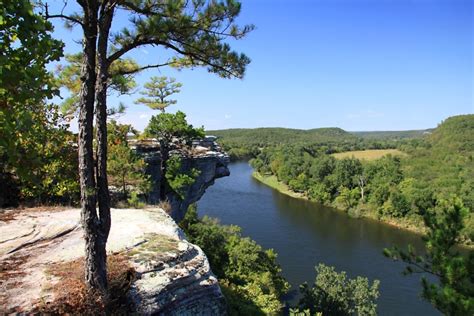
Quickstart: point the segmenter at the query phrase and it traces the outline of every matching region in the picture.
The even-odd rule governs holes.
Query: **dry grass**
[[[0,210],[0,221],[5,222],[9,222],[14,220],[18,214],[19,213],[14,210]]]
[[[165,211],[168,215],[171,215],[171,212],[172,208],[170,202],[167,200],[163,201],[160,201],[158,205],[158,207]]]
[[[350,158],[353,157],[357,159],[364,160],[375,160],[383,157],[384,156],[389,155],[403,157],[407,156],[407,154],[400,151],[396,149],[379,149],[375,150],[352,151],[345,152],[332,154],[336,159]]]
[[[103,298],[98,292],[92,290],[88,290],[84,282],[84,257],[70,262],[65,262],[53,264],[51,268],[47,271],[52,277],[59,280],[58,282],[50,285],[45,291],[52,291],[54,298],[52,302],[39,302],[38,312],[42,314],[75,314],[86,315],[127,314],[129,308],[126,296],[135,277],[135,271],[130,267],[127,256],[120,254],[114,255],[109,255],[107,262],[109,290],[107,298]]]
[[[9,314],[16,314],[22,311],[16,309],[10,310],[3,310],[4,306],[7,306],[8,296],[8,291],[21,286],[21,282],[19,281],[26,273],[22,270],[23,265],[28,261],[29,255],[14,255],[0,261],[0,315]]]

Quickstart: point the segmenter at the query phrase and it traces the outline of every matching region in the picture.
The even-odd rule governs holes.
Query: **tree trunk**
[[[126,187],[125,176],[126,175],[122,174],[122,189],[124,198],[128,197],[127,196]]]
[[[366,183],[365,177],[364,176],[360,176],[359,179],[359,185],[361,192],[361,199],[364,203],[364,190]]]
[[[115,4],[112,4],[108,1],[103,1],[100,10],[98,29],[99,35],[98,42],[97,59],[99,64],[97,78],[96,114],[97,134],[97,179],[98,195],[99,215],[101,226],[105,240],[107,241],[111,225],[110,204],[110,197],[108,188],[107,167],[107,93],[109,74],[109,63],[107,59],[108,43],[109,34],[113,17]]]
[[[105,241],[101,232],[96,210],[96,193],[94,171],[93,144],[93,122],[96,80],[96,55],[97,33],[97,1],[79,2],[84,10],[83,30],[84,30],[83,48],[84,54],[81,72],[81,87],[79,105],[79,137],[78,142],[79,150],[79,166],[81,197],[81,220],[84,232],[85,246],[85,281],[88,287],[97,289],[105,294],[107,287],[107,283],[105,249]]]
[[[160,142],[161,165],[161,173],[160,194],[160,201],[164,201],[168,200],[166,195],[168,191],[168,181],[166,178],[166,173],[167,169],[166,165],[169,158],[169,149],[168,145],[164,139],[161,139]]]

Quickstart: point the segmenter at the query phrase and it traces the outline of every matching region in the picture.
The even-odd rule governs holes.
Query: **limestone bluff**
[[[199,247],[188,242],[177,224],[184,216],[189,206],[199,200],[216,179],[231,175],[228,167],[229,157],[215,142],[215,138],[207,137],[202,140],[195,141],[192,147],[176,144],[170,155],[180,155],[182,163],[181,171],[186,172],[194,168],[200,171],[192,185],[186,187],[183,200],[174,191],[165,192],[171,207],[169,215],[159,208],[133,209],[112,209],[112,219],[113,223],[107,245],[107,253],[124,253],[129,259],[130,265],[135,269],[137,276],[131,287],[129,294],[130,308],[134,313],[149,315],[226,315],[226,305],[217,280],[211,270],[207,257]],[[71,261],[84,256],[84,242],[79,209],[67,209],[60,211],[24,211],[6,210],[5,214],[12,213],[12,220],[0,223],[0,259],[3,264],[17,267],[9,272],[11,277],[0,285],[7,290],[0,298],[0,313],[34,311],[38,303],[54,301],[54,293],[51,289],[58,280],[51,279],[48,270],[52,264]],[[150,175],[153,184],[149,199],[149,204],[158,204],[162,177],[160,170],[161,159],[158,141],[150,140],[130,141],[131,146],[146,162],[146,173]],[[29,259],[16,265],[22,257]]]
[[[167,190],[165,194],[167,199],[171,205],[170,215],[177,223],[183,218],[189,206],[199,200],[204,194],[206,189],[213,184],[216,179],[231,175],[228,166],[230,160],[229,155],[223,151],[221,147],[215,142],[216,138],[213,136],[207,136],[203,139],[194,141],[192,146],[182,146],[177,142],[172,143],[173,148],[170,152],[170,156],[176,155],[181,157],[182,164],[180,171],[184,173],[188,172],[194,168],[199,170],[199,174],[192,185],[185,188],[184,199],[181,199],[176,193],[171,190]],[[145,172],[151,177],[152,183],[152,189],[149,195],[148,203],[153,204],[159,203],[161,194],[160,190],[163,179],[161,172],[161,165],[162,161],[159,142],[153,139],[130,141],[130,146],[145,160],[146,166]]]

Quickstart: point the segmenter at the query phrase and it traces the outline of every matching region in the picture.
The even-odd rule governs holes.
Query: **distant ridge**
[[[339,128],[320,128],[307,130],[272,127],[266,127],[264,128],[238,129],[214,130],[206,131],[207,134],[214,135],[229,142],[234,142],[250,144],[268,144],[291,143],[295,142],[308,141],[316,143],[323,142],[334,142],[355,141],[360,138]]]
[[[301,142],[323,143],[326,142],[352,142],[363,139],[370,140],[400,140],[407,139],[426,138],[435,143],[443,143],[443,145],[449,146],[449,142],[453,142],[457,144],[459,139],[462,144],[467,145],[474,136],[474,114],[460,115],[447,118],[435,128],[415,130],[395,131],[346,131],[340,128],[334,127],[307,129],[299,129],[276,127],[246,128],[237,128],[218,130],[210,130],[205,133],[214,135],[228,142],[247,144],[275,144]]]
[[[352,142],[359,139],[378,140],[395,140],[421,138],[432,133],[434,129],[398,131],[363,131],[349,132],[342,129],[334,127],[326,128],[317,128],[305,130],[301,129],[284,128],[278,127],[264,127],[260,128],[237,128],[218,130],[211,130],[206,132],[207,134],[214,135],[228,142],[232,142],[252,144],[259,143],[271,144],[278,143],[287,143],[301,141],[307,141],[316,143],[323,142]]]
[[[368,139],[403,139],[418,138],[423,137],[432,133],[434,129],[432,128],[430,129],[417,130],[395,131],[352,131],[348,133],[350,133],[363,138]]]

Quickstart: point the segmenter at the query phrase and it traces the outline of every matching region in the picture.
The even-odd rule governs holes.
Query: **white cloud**
[[[225,119],[229,119],[233,117],[229,114],[225,114],[224,117]]]
[[[151,115],[144,113],[140,115],[139,116],[140,119],[145,119],[149,117]]]

